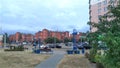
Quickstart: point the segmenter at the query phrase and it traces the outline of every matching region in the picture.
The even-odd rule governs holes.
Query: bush
[[[90,55],[87,51],[85,54],[86,59],[87,57],[88,59]]]
[[[96,54],[95,57],[95,61],[100,63],[102,58],[102,56],[100,52]]]
[[[23,46],[19,46],[14,49],[17,51],[23,51],[24,49],[24,47]]]
[[[102,63],[103,58],[102,60],[103,56],[103,54],[102,56],[100,51],[99,54],[98,52],[95,56],[96,66],[98,68],[104,68],[104,67]]]
[[[105,67],[101,64],[103,63],[98,63],[97,61],[96,66],[98,68],[103,68]]]
[[[96,63],[95,58],[96,53],[96,49],[91,49],[90,52],[89,58],[90,62],[95,63]]]
[[[21,45],[22,46],[15,47],[15,46],[11,46],[10,49],[6,49],[3,51],[24,51],[24,47]],[[13,47],[13,49],[11,48]]]

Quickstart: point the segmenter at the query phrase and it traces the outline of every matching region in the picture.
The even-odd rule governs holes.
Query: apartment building
[[[70,39],[74,36],[67,31],[61,31],[63,32],[59,31],[53,31],[46,29],[41,30],[43,31],[39,31],[35,33],[35,35],[30,34],[26,34],[18,32],[16,32],[16,33],[9,36],[10,43],[11,42],[24,42],[22,41],[32,42],[34,38],[35,39],[38,40],[40,37],[41,41],[43,41],[49,37],[55,37],[60,40],[63,41],[64,41],[65,37],[66,38]],[[84,35],[83,33],[79,32],[76,36],[76,38],[77,42],[80,38],[80,37]]]
[[[57,31],[52,31],[45,29],[41,30],[43,31],[37,31],[39,32],[35,33],[35,38],[38,39],[39,38],[43,41],[49,37],[55,37],[59,39],[59,40],[63,40],[65,37],[69,38],[69,32],[67,31],[63,32]]]
[[[25,34],[18,32],[17,32],[14,34],[9,36],[10,43],[11,42],[21,42],[25,41],[30,42],[33,40],[34,35],[30,34]]]
[[[52,31],[45,29],[41,30],[43,31],[39,31],[35,33],[35,35],[30,34],[26,34],[18,32],[17,32],[14,34],[9,36],[10,43],[11,42],[24,42],[22,41],[32,42],[35,37],[36,40],[40,39],[39,38],[43,41],[49,37],[55,37],[59,39],[60,40],[64,40],[65,37],[69,38],[69,32],[67,31],[63,32],[57,31]]]
[[[22,34],[21,40],[19,41],[23,41],[32,42],[33,41],[34,35],[30,34]]]
[[[45,29],[41,30],[43,31],[37,31],[39,32],[35,33],[35,37],[36,39],[41,38],[39,39],[43,40],[49,37],[49,30]]]
[[[15,42],[16,40],[15,35],[10,35],[9,38],[10,42]]]
[[[18,42],[21,40],[21,33],[19,32],[18,31],[15,35],[15,41]]]
[[[89,18],[90,22],[98,23],[99,22],[99,18],[104,15],[109,11],[108,9],[108,5],[112,2],[114,3],[111,5],[115,6],[118,5],[119,1],[118,3],[119,0],[89,0],[89,15],[90,17]],[[95,32],[97,29],[97,28],[90,26],[90,28],[91,32]]]

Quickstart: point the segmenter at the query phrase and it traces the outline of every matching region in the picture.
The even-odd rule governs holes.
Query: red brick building
[[[17,42],[21,41],[21,33],[19,32],[18,31],[15,35],[15,41]]]
[[[45,29],[41,30],[43,31],[39,31],[34,34],[36,35],[29,34],[25,34],[18,32],[14,34],[9,36],[9,39],[12,43],[13,41],[16,42],[24,42],[22,41],[32,42],[34,38],[38,40],[39,38],[43,41],[49,37],[55,37],[62,41],[66,38],[72,39],[71,38],[74,36],[67,31],[62,32],[58,31],[52,31]],[[79,32],[76,37],[77,42],[80,38],[80,36],[84,35],[80,32]]]
[[[15,35],[10,35],[9,38],[10,42],[16,41],[16,39]]]
[[[36,33],[35,32],[35,37],[36,39],[41,38],[42,41],[43,39],[43,41],[49,37],[55,37],[59,39],[59,40],[63,40],[65,37],[69,38],[69,32],[68,31],[64,32],[54,31],[46,30],[48,29],[43,29],[43,30]]]
[[[22,35],[21,40],[22,41],[32,42],[34,37],[34,35],[30,34],[20,34]]]
[[[14,34],[9,36],[9,40],[12,42],[21,42],[25,41],[30,42],[33,40],[34,35],[30,34],[23,34],[19,32],[18,32]]]

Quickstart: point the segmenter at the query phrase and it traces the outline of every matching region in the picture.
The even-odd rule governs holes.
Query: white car
[[[46,46],[45,45],[41,45],[40,48],[45,48]]]

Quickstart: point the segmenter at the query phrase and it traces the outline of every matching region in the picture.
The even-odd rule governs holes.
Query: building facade
[[[30,34],[25,34],[18,32],[17,32],[14,34],[9,36],[9,41],[12,42],[17,42],[15,43],[20,42],[27,41],[28,42],[32,42],[33,40],[34,35]]]
[[[60,40],[64,40],[65,36],[67,38],[69,38],[69,32],[68,31],[62,32],[56,31],[52,31],[45,29],[41,30],[43,31],[37,31],[39,32],[35,33],[35,38],[38,39],[39,38],[43,41],[49,37],[55,37]]]
[[[17,42],[15,43],[20,42],[26,41],[27,42],[32,42],[34,38],[35,39],[38,40],[39,38],[43,41],[49,37],[55,37],[60,40],[64,40],[64,38],[70,38],[69,33],[68,31],[62,32],[56,31],[52,31],[45,29],[41,30],[43,31],[39,31],[35,33],[35,35],[30,34],[26,34],[18,32],[17,32],[14,34],[9,36],[10,43],[11,42]]]
[[[108,11],[108,6],[109,6],[111,2],[113,2],[113,6],[114,6],[118,5],[119,1],[118,3],[119,0],[89,0],[89,15],[90,17],[89,18],[90,22],[97,23],[99,22],[100,17],[106,15],[106,14],[109,10]],[[90,26],[90,28],[91,32],[95,32],[97,29],[97,28]]]
[[[21,33],[19,32],[18,31],[15,35],[15,41],[18,42],[21,40]]]
[[[11,42],[15,42],[15,43],[19,42],[17,43],[21,42],[25,42],[23,41],[29,42],[33,42],[34,39],[38,40],[40,37],[41,41],[45,42],[43,41],[49,37],[54,37],[60,40],[60,41],[64,41],[65,38],[72,39],[73,35],[71,34],[67,31],[62,31],[64,32],[58,31],[53,31],[46,29],[41,30],[43,31],[39,31],[35,33],[35,35],[30,34],[26,34],[18,32],[17,32],[14,34],[9,36],[10,43]],[[83,34],[84,33],[79,32],[76,36],[76,40],[78,41]]]
[[[21,42],[22,41],[32,42],[34,37],[34,35],[30,34],[22,34]]]

